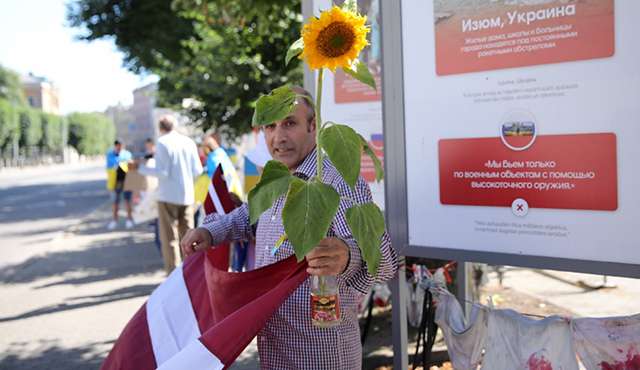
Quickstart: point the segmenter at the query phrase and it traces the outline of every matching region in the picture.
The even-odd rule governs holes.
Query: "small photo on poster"
[[[335,94],[335,103],[339,104],[344,103],[381,101],[381,90],[380,86],[381,82],[381,28],[380,5],[379,0],[358,0],[358,9],[361,14],[367,17],[367,23],[370,27],[370,31],[367,37],[369,44],[360,54],[360,61],[367,64],[375,80],[378,87],[376,90],[347,75],[341,70],[336,70],[334,82]],[[341,6],[344,1],[333,1],[336,5]]]
[[[614,0],[477,0],[473,1],[453,0],[434,0],[434,12],[436,73],[440,76],[473,72],[610,57],[614,54]]]

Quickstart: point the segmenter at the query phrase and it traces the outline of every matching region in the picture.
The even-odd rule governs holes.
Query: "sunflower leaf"
[[[326,152],[329,158],[349,186],[354,187],[360,173],[362,145],[361,141],[357,133],[350,127],[345,125],[335,124],[321,130],[319,144],[322,149]]]
[[[285,65],[288,65],[292,59],[299,55],[303,50],[304,48],[304,42],[302,37],[301,37],[292,44],[288,50],[285,59]]]
[[[296,100],[296,93],[288,86],[283,86],[272,90],[270,94],[261,96],[256,102],[252,122],[252,126],[259,126],[268,125],[285,118],[291,114],[295,108]]]
[[[367,264],[368,271],[372,276],[376,276],[379,263],[381,257],[380,246],[381,238],[384,232],[385,228],[384,218],[379,208],[373,203],[367,203],[349,208],[346,213],[347,222]]]
[[[363,63],[356,59],[351,64],[350,68],[343,68],[343,71],[359,81],[371,87],[375,90],[377,90],[376,83],[374,78],[367,65]]]
[[[249,203],[250,223],[254,224],[263,212],[272,207],[273,203],[282,195],[286,193],[290,182],[293,177],[285,165],[278,161],[270,160],[266,164],[259,182],[250,192],[248,197]]]
[[[358,9],[357,8],[357,0],[345,0],[342,6],[342,8],[345,12],[346,11],[354,13],[357,13]]]
[[[293,176],[289,189],[282,213],[283,225],[287,236],[299,261],[325,237],[338,208],[340,196],[332,186],[316,181],[307,182]]]
[[[381,162],[365,138],[359,135],[363,148],[363,152],[369,156],[372,160],[374,164],[375,171],[376,177],[376,181],[379,182],[384,179],[384,173]]]

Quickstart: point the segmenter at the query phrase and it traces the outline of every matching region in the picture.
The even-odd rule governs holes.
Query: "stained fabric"
[[[576,350],[583,364],[587,370],[640,370],[640,314],[632,316],[604,318],[586,318],[574,319],[571,324]]]
[[[484,348],[488,329],[488,309],[478,305],[473,305],[469,322],[467,323],[461,307],[456,298],[448,292],[443,292],[434,295],[437,304],[435,320],[443,333],[451,361],[456,370],[476,370],[482,359],[482,352]],[[484,367],[484,369],[492,369],[489,367]]]
[[[558,316],[553,316],[538,320],[526,317],[513,310],[500,310],[490,309],[488,313],[488,326],[485,353],[482,369],[501,370],[514,370],[518,369],[535,370],[578,370],[578,366],[575,353],[569,320]]]

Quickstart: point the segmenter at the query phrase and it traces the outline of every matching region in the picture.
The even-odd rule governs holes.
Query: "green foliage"
[[[293,177],[285,165],[278,161],[270,160],[266,164],[259,182],[250,192],[248,197],[249,201],[250,223],[254,224],[265,210],[269,209],[280,196],[286,193],[290,183]]]
[[[287,195],[287,198],[282,213],[283,225],[287,236],[293,247],[298,260],[302,260],[306,254],[318,244],[326,235],[339,206],[340,196],[332,186],[316,181],[305,181],[293,176]]]
[[[64,141],[64,136],[66,129],[66,123],[62,117],[56,115],[45,113],[41,113],[42,129],[42,137],[39,145],[50,152],[59,151],[63,149]]]
[[[363,63],[358,60],[354,60],[350,68],[343,68],[343,71],[359,81],[369,86],[374,89],[377,89],[375,80],[367,65]]]
[[[33,147],[39,144],[42,134],[42,123],[39,111],[28,107],[20,107],[18,109],[20,130],[19,145],[22,147]]]
[[[285,59],[285,63],[288,65],[292,59],[296,57],[300,54],[301,54],[304,48],[304,41],[302,37],[301,37],[292,44],[288,50]]]
[[[20,128],[17,109],[14,105],[5,100],[0,100],[0,150],[3,150],[20,137]]]
[[[97,113],[73,113],[67,116],[69,131],[69,135],[68,144],[76,149],[80,154],[91,155],[104,154],[112,144],[115,137],[115,127],[112,121],[104,115]]]
[[[385,226],[383,214],[377,206],[373,203],[367,203],[349,208],[346,213],[347,222],[361,250],[363,258],[367,263],[367,267],[369,272],[372,276],[376,276],[379,262],[381,258],[380,247],[381,238],[384,232]]]
[[[23,90],[19,75],[11,70],[4,68],[0,64],[0,99],[3,99],[14,105],[22,105],[26,104],[26,101]]]
[[[283,84],[302,84],[302,64],[296,59],[287,67],[282,51],[299,38],[302,18],[300,0],[242,1],[212,0],[178,0],[140,1],[118,0],[77,0],[67,9],[70,23],[85,30],[84,39],[90,40],[114,36],[116,44],[125,55],[125,63],[132,71],[153,73],[159,76],[159,98],[161,104],[176,108],[182,106],[183,99],[188,98],[195,102],[185,112],[191,120],[203,128],[218,127],[232,137],[250,131],[255,97]]]
[[[347,184],[353,188],[356,183],[360,173],[362,146],[359,136],[353,129],[345,125],[335,124],[321,130],[319,141],[319,145],[327,154],[331,161],[341,174]]]
[[[268,125],[284,119],[292,113],[296,104],[296,93],[287,86],[283,86],[273,90],[267,95],[263,95],[256,101],[254,114],[252,120],[252,125],[257,126]]]
[[[372,160],[374,164],[376,179],[377,182],[381,181],[384,177],[384,173],[381,162],[375,153],[371,148],[365,138],[358,134],[360,138],[363,148],[364,153],[369,156]]]
[[[177,11],[172,7],[173,0],[136,1],[124,0],[78,0],[67,3],[67,19],[70,26],[79,28],[83,31],[78,38],[89,41],[105,38],[112,38],[117,46],[124,53],[124,63],[130,70],[139,73],[165,68],[166,64],[178,63],[190,57],[187,48],[183,47],[183,42],[195,36],[193,23],[188,19],[178,16]]]

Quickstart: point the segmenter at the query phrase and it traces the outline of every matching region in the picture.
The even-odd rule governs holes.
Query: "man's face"
[[[268,150],[273,158],[285,164],[290,170],[294,170],[314,148],[315,144],[315,119],[311,119],[312,115],[311,109],[303,103],[298,103],[292,115],[281,121],[263,127]]]
[[[114,150],[116,154],[120,153],[120,152],[122,148],[122,144],[115,144],[114,146]]]

